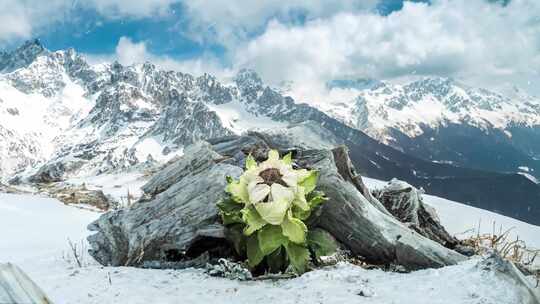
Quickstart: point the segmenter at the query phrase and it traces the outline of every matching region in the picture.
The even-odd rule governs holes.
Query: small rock
[[[207,264],[206,269],[206,273],[211,276],[222,277],[234,280],[238,280],[242,281],[251,280],[252,278],[251,272],[240,263],[233,262],[222,258],[218,260],[218,264],[210,265],[212,264]]]

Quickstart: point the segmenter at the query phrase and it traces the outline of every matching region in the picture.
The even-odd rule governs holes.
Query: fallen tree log
[[[421,235],[408,227],[386,212],[381,212],[378,207],[361,194],[353,184],[345,180],[337,168],[345,165],[335,165],[334,154],[342,155],[346,152],[344,147],[339,147],[331,151],[309,151],[299,157],[299,161],[312,164],[311,166],[320,171],[319,189],[323,191],[330,199],[323,207],[322,212],[318,219],[318,225],[329,232],[355,254],[374,264],[398,264],[409,270],[430,267],[439,267],[457,263],[465,258],[461,255]]]
[[[88,227],[92,231],[99,232],[87,238],[92,248],[88,251],[100,264],[117,266],[124,265],[141,265],[146,261],[161,261],[176,262],[186,258],[195,258],[200,248],[205,248],[205,238],[216,242],[209,244],[215,248],[220,242],[224,243],[224,228],[218,222],[216,202],[223,196],[223,190],[226,184],[225,176],[238,177],[243,170],[239,167],[227,164],[217,164],[213,161],[221,157],[211,149],[209,143],[201,142],[186,149],[186,156],[172,164],[173,168],[157,174],[144,189],[151,189],[144,201],[136,203],[129,208],[106,213]],[[200,239],[202,243],[197,244]]]
[[[185,156],[154,176],[143,189],[146,193],[144,199],[129,208],[108,213],[90,225],[88,229],[98,232],[88,238],[91,246],[90,254],[104,265],[127,265],[140,266],[149,261],[173,262],[192,259],[204,253],[217,257],[225,257],[233,252],[225,236],[224,227],[220,224],[216,203],[224,194],[225,176],[236,178],[242,173],[245,157],[250,153],[259,161],[265,158],[269,149],[277,149],[284,153],[291,151],[298,167],[314,168],[320,171],[318,188],[326,193],[329,199],[312,225],[324,229],[334,236],[346,249],[370,263],[400,265],[410,270],[428,267],[437,267],[454,264],[466,258],[462,255],[410,229],[390,214],[378,200],[372,196],[359,177],[355,175],[345,148],[310,150],[296,147],[290,142],[273,142],[271,137],[260,133],[251,133],[244,136],[229,137],[195,144],[186,149]]]

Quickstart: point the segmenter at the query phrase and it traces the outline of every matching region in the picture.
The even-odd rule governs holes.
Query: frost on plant
[[[320,244],[325,242],[326,234],[309,234],[306,222],[315,208],[326,200],[323,193],[319,191],[315,191],[318,178],[318,172],[314,170],[294,169],[292,157],[290,153],[280,159],[277,151],[271,150],[266,161],[258,164],[252,156],[247,157],[245,170],[238,180],[227,177],[228,184],[225,190],[230,196],[218,203],[223,222],[228,227],[229,238],[233,241],[235,249],[239,255],[247,257],[247,261],[250,268],[262,267],[265,271],[274,272],[279,272],[291,269],[300,274],[305,272],[310,258],[310,251],[320,250]]]

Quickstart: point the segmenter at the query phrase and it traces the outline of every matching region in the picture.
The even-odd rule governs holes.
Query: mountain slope
[[[473,88],[450,79],[442,78],[428,78],[403,85],[394,85],[383,82],[375,82],[372,86],[358,90],[358,97],[352,101],[319,104],[322,110],[350,126],[366,132],[375,138],[395,148],[428,161],[448,163],[468,167],[501,172],[515,172],[524,171],[534,176],[540,175],[540,139],[540,125],[540,100],[521,94],[516,94],[510,98],[482,89]]]

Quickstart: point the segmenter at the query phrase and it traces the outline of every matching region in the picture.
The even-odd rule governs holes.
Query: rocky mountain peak
[[[38,39],[26,41],[23,45],[16,49],[11,52],[7,52],[3,53],[0,57],[0,72],[9,72],[28,65],[34,61],[37,57],[47,51]]]
[[[252,100],[256,99],[258,92],[264,88],[262,80],[256,72],[250,69],[241,69],[237,74],[234,80],[239,89],[241,94],[247,98],[248,100]]]
[[[233,88],[226,86],[219,82],[216,77],[215,77],[206,73],[196,79],[196,84],[200,91],[203,98],[209,101],[214,104],[223,104],[232,101],[234,95],[237,92],[233,90]]]
[[[454,85],[454,81],[450,78],[442,77],[432,77],[430,78],[425,78],[411,83],[404,86],[405,93],[410,96],[412,100],[418,100],[423,98],[429,94],[439,99],[443,98],[448,95],[452,93],[452,89]]]
[[[0,64],[0,72],[5,72],[5,79],[13,86],[23,93],[39,93],[47,97],[51,97],[55,95],[65,88],[70,79],[74,82],[78,83],[84,87],[90,86],[97,78],[97,73],[86,61],[84,57],[79,54],[73,49],[62,50],[51,52],[46,49],[36,40],[25,44],[5,57],[4,65]]]

